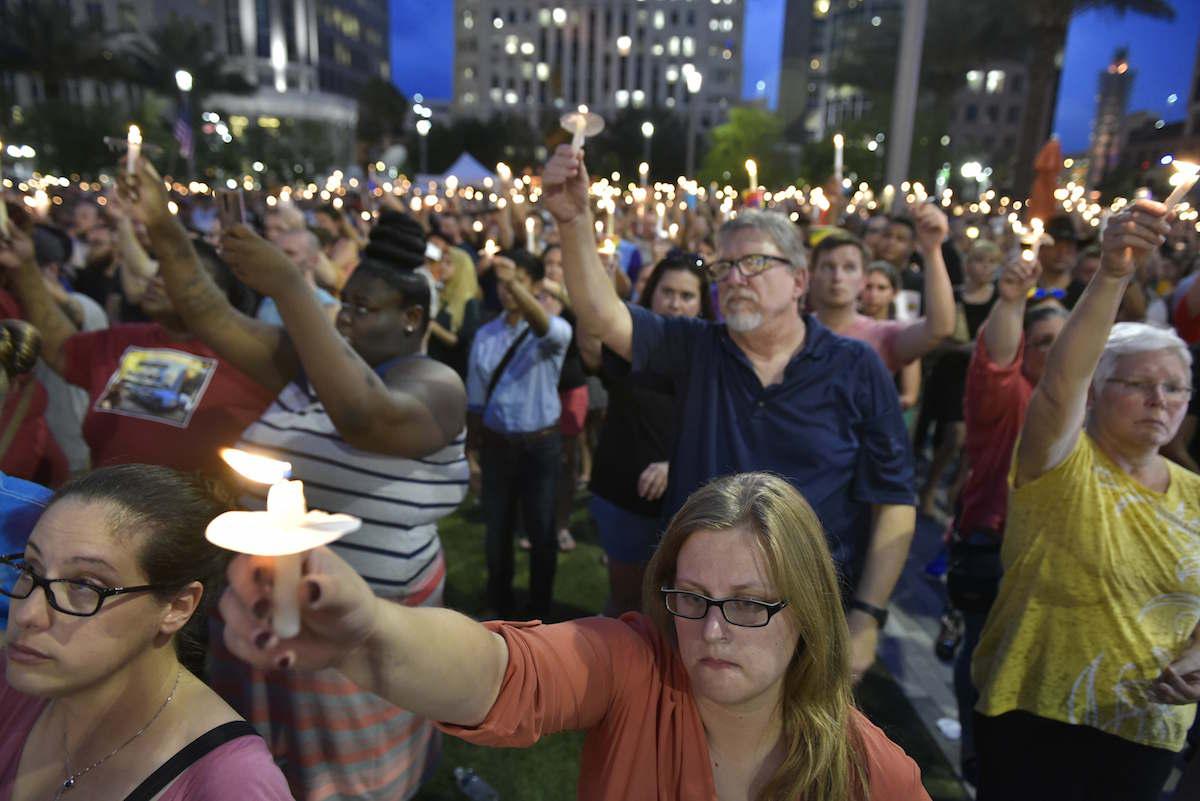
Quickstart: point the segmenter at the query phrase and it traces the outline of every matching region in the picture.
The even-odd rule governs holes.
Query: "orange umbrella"
[[[1034,165],[1035,177],[1028,205],[1028,219],[1037,218],[1046,221],[1057,212],[1057,204],[1053,194],[1058,187],[1058,179],[1063,163],[1061,146],[1057,137],[1051,137],[1043,146],[1036,157]]]

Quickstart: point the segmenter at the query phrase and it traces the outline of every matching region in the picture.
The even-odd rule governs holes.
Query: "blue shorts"
[[[631,564],[640,564],[648,562],[655,552],[659,539],[659,522],[657,518],[644,516],[627,511],[596,495],[592,495],[589,505],[589,509],[596,525],[602,548],[611,560]]]

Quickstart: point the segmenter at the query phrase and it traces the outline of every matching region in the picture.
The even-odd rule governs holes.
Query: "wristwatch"
[[[854,598],[849,605],[849,609],[856,610],[864,612],[874,618],[878,625],[879,629],[883,629],[888,619],[888,609],[881,608],[860,600]]]

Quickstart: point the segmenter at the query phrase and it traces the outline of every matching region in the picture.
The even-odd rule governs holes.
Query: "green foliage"
[[[637,166],[646,158],[646,141],[641,129],[644,122],[653,123],[654,131],[650,141],[649,163],[651,180],[675,181],[685,170],[687,123],[683,116],[667,108],[636,109],[628,107],[619,111],[615,117],[606,121],[606,129],[588,143],[588,167],[593,174],[604,175],[617,171],[626,176],[637,176]],[[568,136],[555,121],[555,126],[562,134],[556,137],[566,143]]]
[[[730,109],[728,121],[710,131],[710,146],[698,171],[701,182],[729,183],[734,186],[746,186],[748,181],[745,166],[746,159],[753,158],[758,164],[760,186],[782,186],[795,178],[790,172],[786,158],[780,149],[784,123],[773,113],[760,107],[737,107]]]
[[[408,99],[391,82],[378,77],[372,77],[365,85],[358,99],[358,114],[357,135],[359,144],[370,156],[380,152],[392,143],[403,139],[408,118],[409,106]]]
[[[124,70],[121,60],[122,37],[115,32],[96,29],[74,15],[72,3],[67,0],[36,0],[35,2],[9,3],[0,7],[0,72],[29,72],[37,74],[41,79],[46,99],[52,101],[63,100],[65,83],[70,79],[84,77],[103,80],[120,77]]]

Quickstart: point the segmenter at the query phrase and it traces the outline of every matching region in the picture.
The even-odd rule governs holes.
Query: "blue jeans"
[[[488,575],[486,595],[488,606],[503,618],[513,613],[514,533],[519,503],[526,536],[531,541],[530,564],[530,615],[545,619],[550,613],[558,550],[555,526],[556,485],[561,455],[561,437],[557,431],[540,436],[507,438],[488,432],[479,450],[482,484],[482,506],[486,529],[485,546]]]

